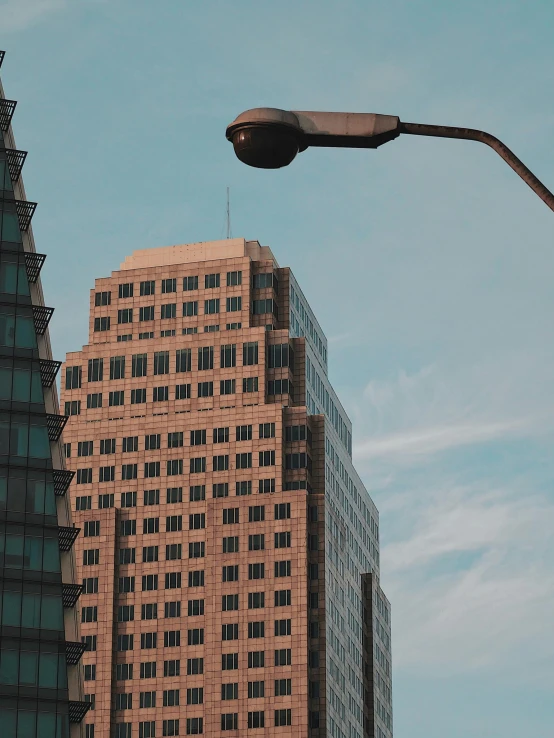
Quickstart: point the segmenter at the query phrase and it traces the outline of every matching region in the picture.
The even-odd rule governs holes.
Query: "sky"
[[[37,250],[49,255],[42,274],[46,303],[57,308],[50,327],[54,353],[60,359],[87,341],[89,292],[96,277],[108,276],[135,249],[223,238],[226,231],[226,188],[230,186],[232,234],[270,245],[281,265],[291,266],[328,337],[331,379],[354,423],[354,461],[381,513],[382,585],[393,604],[394,738],[551,738],[554,734],[554,419],[552,314],[554,310],[554,215],[494,152],[477,143],[403,136],[375,151],[314,149],[302,153],[288,169],[259,171],[240,165],[224,135],[226,125],[245,108],[258,107],[391,113],[406,121],[475,127],[496,134],[553,190],[554,3],[549,0],[495,0],[440,3],[435,0],[278,0],[202,0],[0,0],[0,47],[8,51],[1,74],[7,96],[19,101],[13,125],[19,148],[30,151],[24,172],[28,198],[39,203],[33,223]]]

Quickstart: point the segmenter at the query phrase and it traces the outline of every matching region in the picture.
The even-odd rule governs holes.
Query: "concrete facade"
[[[378,513],[351,466],[351,426],[326,377],[326,340],[307,307],[307,332],[298,323],[301,292],[288,268],[280,268],[269,248],[240,239],[136,251],[108,278],[97,279],[91,295],[88,345],[67,355],[62,378],[62,402],[68,421],[64,434],[66,463],[78,472],[70,489],[74,516],[85,535],[77,542],[79,571],[84,583],[80,625],[87,642],[85,685],[95,704],[87,717],[87,738],[151,738],[168,735],[240,735],[323,737],[392,736],[390,698],[384,713],[375,699],[375,645],[362,627],[373,617],[361,574],[371,574],[370,592],[378,592]],[[340,485],[333,480],[335,462],[361,516],[331,510]],[[316,365],[324,387],[322,407],[309,395]],[[333,551],[333,525],[341,526],[340,558]],[[390,686],[390,638],[382,670]],[[341,558],[355,552],[356,563]]]

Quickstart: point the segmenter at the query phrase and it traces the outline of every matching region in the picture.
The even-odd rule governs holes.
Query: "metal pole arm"
[[[515,154],[498,139],[489,133],[475,129],[400,122],[400,132],[405,134],[459,139],[473,140],[486,144],[496,151],[508,164],[548,206],[554,212],[554,194],[548,190],[544,184],[531,172]]]

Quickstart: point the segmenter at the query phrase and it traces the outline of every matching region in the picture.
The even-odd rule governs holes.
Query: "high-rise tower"
[[[67,492],[73,473],[65,469],[60,439],[66,418],[59,414],[55,378],[61,363],[52,359],[47,327],[54,309],[45,306],[39,276],[45,256],[36,252],[30,224],[36,204],[27,201],[20,173],[27,153],[16,149],[10,122],[16,103],[6,98],[0,85],[0,733],[8,738],[66,738],[81,735],[80,723],[90,705],[83,701],[79,663],[84,647],[79,638],[75,606],[81,589],[75,582],[75,560],[71,549],[79,530],[72,525]],[[0,66],[4,53],[0,51]]]
[[[327,378],[327,342],[290,269],[279,267],[270,249],[241,238],[134,252],[111,277],[96,280],[90,303],[89,344],[67,356],[62,379],[65,414],[70,417],[64,433],[66,462],[78,471],[71,487],[71,504],[85,536],[77,542],[79,569],[83,583],[81,626],[91,649],[85,655],[85,690],[95,695],[95,708],[87,717],[89,738],[143,738],[200,734],[218,736],[251,734],[303,738],[390,738],[392,734],[390,632],[390,607],[379,586],[378,512],[351,464],[351,425]]]

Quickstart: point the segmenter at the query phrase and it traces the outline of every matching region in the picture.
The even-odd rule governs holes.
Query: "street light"
[[[254,167],[272,169],[288,166],[299,153],[310,147],[375,148],[404,134],[472,140],[482,142],[493,148],[554,212],[554,196],[516,156],[500,141],[490,134],[474,129],[400,122],[399,117],[378,114],[288,111],[271,108],[256,108],[242,113],[226,128],[226,138],[233,143],[236,155],[242,162]]]

